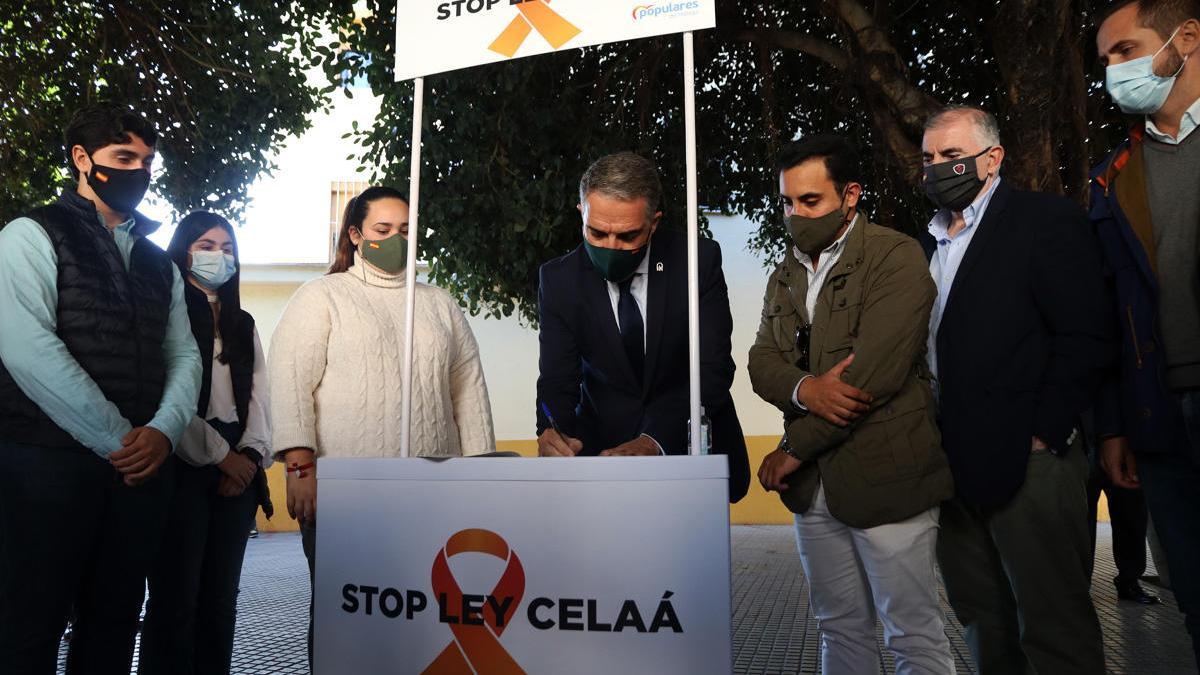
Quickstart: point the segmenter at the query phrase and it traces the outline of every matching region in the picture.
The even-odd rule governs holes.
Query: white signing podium
[[[314,670],[318,675],[447,674],[506,675],[721,674],[731,673],[730,543],[726,457],[700,456],[576,458],[324,459],[319,466]]]

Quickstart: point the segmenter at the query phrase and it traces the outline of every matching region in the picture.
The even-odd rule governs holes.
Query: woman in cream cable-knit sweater
[[[370,187],[347,205],[341,228],[335,261],[328,275],[303,285],[290,300],[274,332],[268,359],[274,448],[287,465],[287,504],[290,513],[300,521],[304,548],[312,572],[314,567],[316,496],[315,466],[322,457],[394,457],[399,455],[406,300],[405,272],[408,205],[402,195],[389,187]],[[418,283],[415,306],[411,451],[414,456],[452,456],[481,454],[495,449],[490,405],[477,345],[461,310],[444,290]],[[311,659],[311,608],[310,604],[309,650]]]

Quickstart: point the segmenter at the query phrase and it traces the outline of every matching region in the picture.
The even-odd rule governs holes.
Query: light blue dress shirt
[[[1183,142],[1200,124],[1200,97],[1185,112],[1181,119],[1178,133],[1174,137],[1159,130],[1149,115],[1145,118],[1145,128],[1147,135],[1160,142],[1171,145],[1177,145]]]
[[[927,229],[937,242],[937,248],[930,260],[930,272],[938,291],[931,313],[928,341],[928,355],[929,365],[934,377],[934,391],[937,395],[937,336],[943,313],[957,273],[963,259],[1001,179],[998,175],[989,188],[976,197],[975,201],[963,211],[965,227],[953,236],[949,234],[952,218],[949,210],[943,209],[936,214]]]
[[[22,391],[51,419],[80,443],[103,458],[122,448],[121,439],[132,430],[131,424],[105,396],[93,379],[84,371],[57,335],[57,255],[45,230],[30,218],[18,218],[0,230],[0,309],[4,317],[0,324],[0,359]],[[147,424],[166,435],[174,447],[197,408],[202,370],[200,355],[193,336],[184,301],[182,279],[174,266],[168,321],[163,345],[166,376],[163,396],[154,418]],[[131,218],[111,231],[127,270],[132,249],[138,237],[133,231],[135,223]]]

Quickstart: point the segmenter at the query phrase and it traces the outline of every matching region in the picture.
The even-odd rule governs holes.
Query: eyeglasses
[[[806,323],[796,328],[795,339],[795,345],[800,354],[794,365],[802,370],[808,371],[810,367],[810,344],[812,328],[811,323]]]

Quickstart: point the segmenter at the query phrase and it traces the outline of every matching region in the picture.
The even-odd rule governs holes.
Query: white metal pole
[[[699,310],[698,249],[698,211],[694,52],[692,31],[687,31],[683,35],[684,58],[684,94],[687,204],[688,314],[689,346],[690,441],[689,453],[694,456],[701,453],[700,374]]]
[[[423,76],[414,79],[411,162],[410,170],[408,248],[406,270],[406,300],[404,362],[402,389],[401,441],[400,457],[410,457],[412,409],[412,390],[414,347],[414,325],[417,255],[421,231],[419,227],[419,204],[423,102]]]

